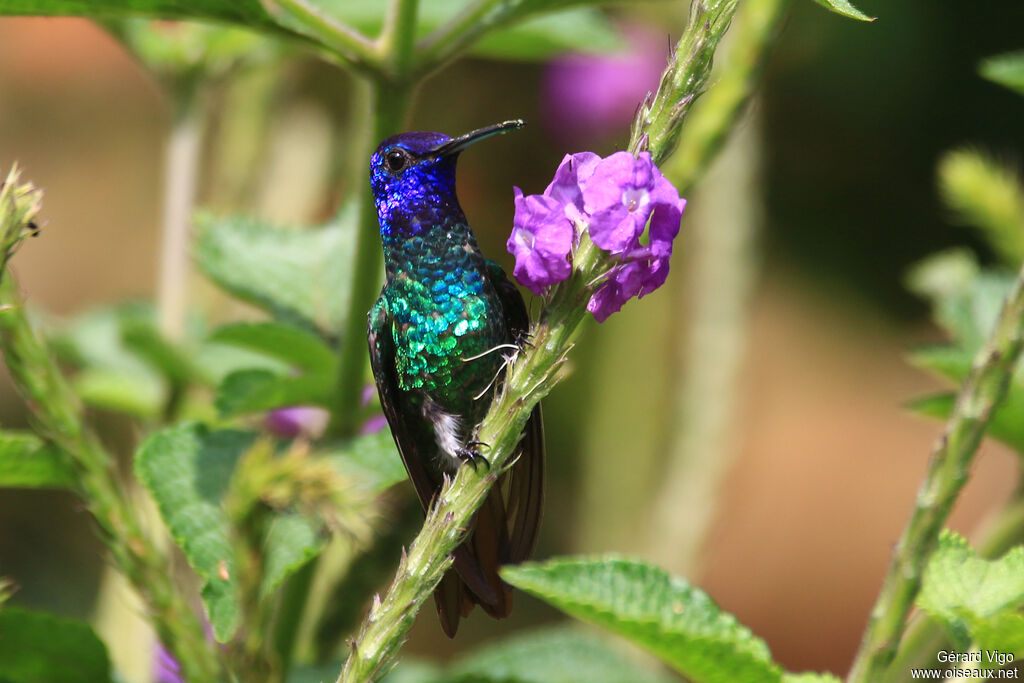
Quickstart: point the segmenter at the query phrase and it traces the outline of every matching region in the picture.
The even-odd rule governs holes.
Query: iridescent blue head
[[[439,222],[452,217],[463,217],[455,192],[455,167],[459,153],[467,146],[489,136],[517,129],[524,125],[523,120],[513,120],[480,129],[455,138],[436,132],[406,132],[384,140],[371,157],[370,179],[383,238],[413,236]]]

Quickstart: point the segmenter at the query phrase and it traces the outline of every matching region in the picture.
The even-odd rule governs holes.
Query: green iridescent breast
[[[420,244],[411,246],[416,256],[399,264],[390,275],[385,295],[391,319],[396,352],[396,370],[398,386],[404,390],[422,390],[450,409],[467,404],[491,381],[502,362],[501,351],[496,349],[507,337],[500,301],[485,274],[484,260],[477,251],[458,242],[440,245]]]

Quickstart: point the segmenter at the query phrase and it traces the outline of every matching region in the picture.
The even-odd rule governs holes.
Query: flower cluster
[[[514,275],[520,283],[540,296],[548,287],[567,279],[572,271],[572,254],[585,230],[591,242],[611,255],[611,266],[591,296],[587,308],[600,323],[632,297],[642,297],[660,287],[667,277],[673,241],[678,233],[686,200],[679,198],[677,190],[660,172],[646,152],[636,157],[622,150],[604,158],[589,152],[566,155],[543,194],[524,196],[519,188],[515,188],[515,214],[513,231],[507,242],[508,249],[515,257]]]

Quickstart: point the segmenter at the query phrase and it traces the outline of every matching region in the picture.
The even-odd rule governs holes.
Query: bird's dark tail
[[[527,424],[518,459],[494,487],[475,516],[467,540],[455,550],[453,566],[435,590],[434,597],[443,630],[450,637],[454,637],[461,617],[467,617],[476,603],[487,613],[494,618],[506,618],[512,610],[512,588],[501,579],[499,572],[501,565],[522,562],[532,554],[539,527],[543,494],[543,471],[544,451],[542,418],[539,404],[534,410]]]

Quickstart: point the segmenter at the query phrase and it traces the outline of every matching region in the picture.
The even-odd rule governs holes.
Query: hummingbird
[[[378,300],[368,314],[368,337],[371,365],[379,397],[396,445],[425,512],[445,481],[463,465],[490,467],[475,433],[503,376],[510,354],[526,342],[530,319],[522,296],[497,263],[484,257],[457,198],[455,183],[456,165],[461,151],[479,140],[523,127],[522,119],[485,127],[455,138],[436,132],[406,132],[382,141],[370,159],[370,180],[380,226],[386,277]],[[499,566],[528,559],[534,548],[540,523],[543,486],[544,437],[540,405],[533,409],[511,462],[473,519],[465,540],[454,550],[452,566],[435,589],[434,597],[443,632],[454,638],[460,621],[477,605],[494,618],[507,617],[512,608],[511,587],[499,578]]]

